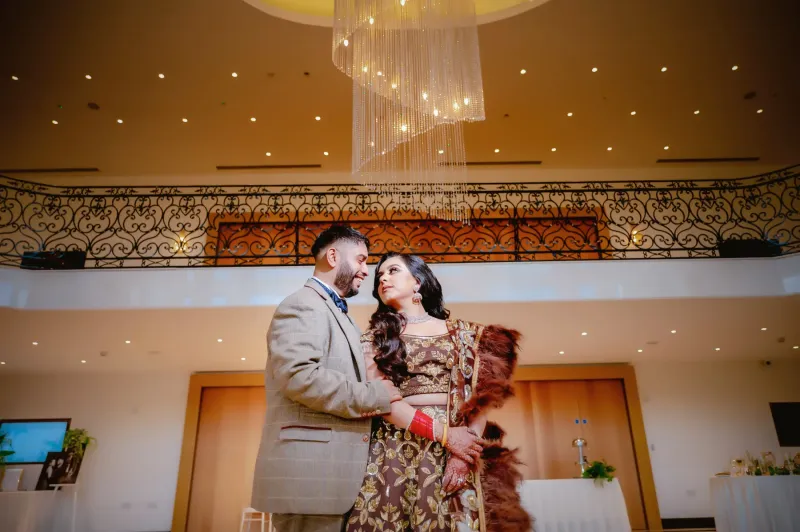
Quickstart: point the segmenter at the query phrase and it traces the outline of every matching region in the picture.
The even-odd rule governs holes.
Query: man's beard
[[[336,275],[334,282],[334,286],[339,289],[340,292],[344,293],[344,298],[352,297],[358,294],[358,289],[354,287],[353,282],[358,272],[348,264],[343,264]]]

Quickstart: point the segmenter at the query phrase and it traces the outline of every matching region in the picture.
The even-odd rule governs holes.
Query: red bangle
[[[433,425],[433,418],[422,412],[417,410],[411,423],[408,429],[412,434],[434,441],[435,439]]]

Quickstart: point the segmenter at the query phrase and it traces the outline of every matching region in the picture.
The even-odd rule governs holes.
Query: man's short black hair
[[[347,241],[355,244],[364,243],[368,250],[370,243],[368,238],[360,232],[346,225],[339,224],[335,224],[324,231],[317,237],[312,247],[311,252],[315,259],[319,258],[320,253],[327,249],[331,246],[340,241]]]

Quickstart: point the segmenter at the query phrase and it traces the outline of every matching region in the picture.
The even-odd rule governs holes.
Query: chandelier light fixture
[[[468,222],[471,213],[466,204],[466,155],[463,128],[464,122],[485,120],[484,103],[475,8],[475,0],[335,0],[333,32],[333,63],[353,81],[353,116],[352,171],[362,184],[382,194],[389,194],[398,205],[444,219]]]

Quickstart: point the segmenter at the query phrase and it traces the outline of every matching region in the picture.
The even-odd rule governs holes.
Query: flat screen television
[[[0,432],[5,433],[10,441],[10,448],[14,453],[6,458],[7,464],[33,464],[44,463],[48,452],[59,452],[63,450],[64,436],[70,425],[71,419],[29,419],[27,420],[0,420]]]
[[[800,425],[797,424],[800,419],[800,402],[782,402],[780,403],[770,403],[770,407],[780,447],[796,447],[800,446]]]

